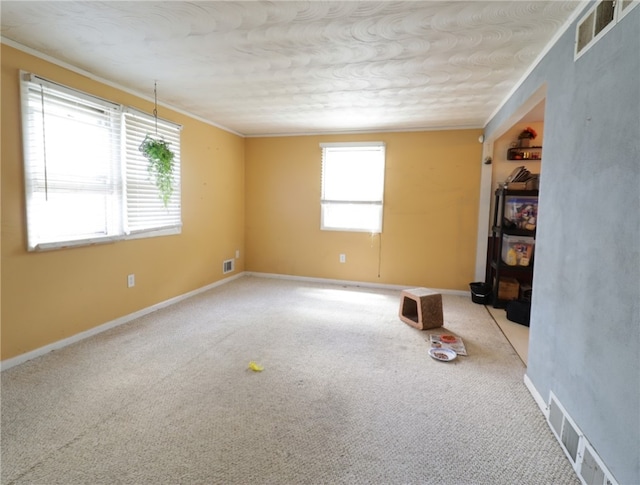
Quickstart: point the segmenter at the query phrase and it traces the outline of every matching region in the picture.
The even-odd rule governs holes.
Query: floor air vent
[[[234,271],[234,260],[232,259],[228,260],[223,261],[223,274],[226,274]]]
[[[572,464],[574,469],[584,484],[589,485],[618,485],[615,480],[593,448],[555,396],[551,391],[548,408],[548,422],[552,430]]]

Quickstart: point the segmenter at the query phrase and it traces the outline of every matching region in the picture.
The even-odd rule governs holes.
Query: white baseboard
[[[538,406],[542,412],[546,419],[548,419],[548,414],[549,412],[547,404],[535,387],[529,377],[525,373],[524,377],[524,381],[525,385],[531,394],[535,401]]]
[[[0,362],[0,371],[3,371],[53,351],[61,349],[67,346],[111,329],[158,310],[164,308],[201,293],[230,282],[245,275],[258,277],[293,280],[320,283],[395,290],[400,290],[411,288],[411,284],[403,286],[362,282],[344,280],[328,279],[255,272],[242,272],[192,291],[158,303],[130,314],[123,316],[90,329],[12,358],[7,359]],[[443,294],[466,295],[469,293],[457,290],[433,289]]]
[[[164,308],[201,293],[230,282],[244,275],[244,273],[238,273],[238,274],[228,277],[187,293],[171,298],[135,312],[118,318],[74,335],[12,358],[7,359],[0,362],[0,372],[46,354],[52,351],[61,349],[67,346],[111,329],[158,310]]]
[[[344,285],[348,286],[395,290],[402,290],[415,288],[415,285],[397,285],[377,283],[363,282],[357,281],[332,279],[309,277],[271,273],[253,272],[245,272],[244,275],[258,277],[291,280],[327,284]],[[469,292],[458,290],[429,288],[440,293],[461,296],[470,296]]]

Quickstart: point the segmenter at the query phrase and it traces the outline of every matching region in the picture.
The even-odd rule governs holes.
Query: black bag
[[[508,320],[524,325],[528,327],[530,323],[531,302],[522,301],[511,301],[506,304],[506,316]]]

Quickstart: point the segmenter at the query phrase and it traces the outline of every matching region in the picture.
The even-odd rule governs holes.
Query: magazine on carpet
[[[467,352],[463,340],[459,337],[453,335],[447,334],[440,335],[436,334],[430,334],[430,344],[431,348],[444,348],[454,350],[456,354],[466,356]]]

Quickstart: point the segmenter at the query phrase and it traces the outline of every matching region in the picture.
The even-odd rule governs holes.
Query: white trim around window
[[[346,143],[321,143],[322,155],[321,230],[363,232],[378,233],[382,232],[383,216],[383,204],[385,169],[385,142],[348,142]]]
[[[146,170],[146,161],[138,149],[142,132],[155,130],[155,117],[59,84],[30,73],[20,72],[23,133],[25,188],[27,216],[27,250],[36,251],[110,242],[124,239],[181,233],[180,180],[180,125],[158,119],[156,135],[168,139],[175,154],[176,187],[169,203],[165,206]]]

